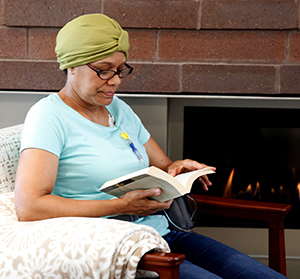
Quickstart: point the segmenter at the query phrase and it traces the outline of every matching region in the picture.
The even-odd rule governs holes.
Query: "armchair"
[[[152,227],[136,225],[132,223],[112,219],[96,218],[78,218],[74,217],[58,218],[32,222],[18,222],[14,202],[14,181],[18,160],[22,125],[17,125],[0,130],[0,278],[98,278],[114,278],[157,277],[157,274],[150,270],[156,271],[162,279],[179,278],[179,265],[186,259],[184,255],[168,253],[169,249],[167,243]],[[166,266],[167,272],[162,272]],[[139,267],[137,272],[138,263]]]
[[[59,218],[33,222],[18,222],[14,204],[14,179],[17,166],[22,124],[0,130],[0,278],[16,278],[22,276],[31,278],[37,276],[49,278],[119,278],[152,277],[158,274],[161,279],[179,279],[179,267],[186,257],[181,254],[169,253],[168,245],[158,234],[155,230],[146,226],[138,226],[134,224],[111,219],[93,218],[77,218],[73,217]],[[284,228],[283,220],[291,208],[291,205],[250,202],[197,195],[192,195],[198,205],[198,212],[208,214],[260,220],[267,221],[269,228],[269,266],[285,275],[286,271],[285,259]]]

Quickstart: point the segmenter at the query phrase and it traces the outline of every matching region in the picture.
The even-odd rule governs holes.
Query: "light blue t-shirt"
[[[115,127],[105,127],[88,120],[63,102],[58,94],[52,94],[36,103],[29,111],[25,120],[21,144],[21,151],[27,148],[36,148],[46,150],[54,154],[59,157],[59,164],[56,183],[51,194],[68,198],[84,200],[96,200],[111,199],[115,197],[99,191],[100,186],[107,181],[140,169],[145,167],[132,150],[127,141],[121,137],[121,133],[124,131],[129,135],[131,140],[142,155],[146,165],[149,165],[149,159],[145,149],[144,144],[149,140],[150,135],[137,116],[128,105],[115,96],[112,102],[107,108],[110,114],[114,117],[115,123]],[[168,233],[168,223],[165,217],[161,215],[155,215],[139,219],[137,223],[149,225],[157,229],[160,234],[164,235]]]

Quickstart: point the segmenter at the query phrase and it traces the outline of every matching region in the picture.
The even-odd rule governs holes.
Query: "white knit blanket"
[[[0,195],[0,278],[30,278],[55,278],[59,279],[64,278],[76,279],[85,278],[104,278],[128,279],[135,278],[137,265],[142,256],[147,252],[154,249],[162,251],[169,251],[168,245],[155,229],[149,227],[116,220],[99,218],[77,218],[73,217],[57,218],[32,222],[18,222],[15,210],[14,192]]]

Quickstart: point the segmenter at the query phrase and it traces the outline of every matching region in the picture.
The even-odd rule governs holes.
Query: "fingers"
[[[154,189],[144,190],[138,190],[127,193],[121,198],[120,199],[125,205],[123,209],[122,210],[122,214],[135,214],[141,216],[147,216],[159,211],[166,209],[168,209],[173,201],[174,200],[170,200],[166,202],[159,202],[155,200],[151,200],[147,198],[157,196],[161,194],[161,189],[157,188],[152,188]]]
[[[188,159],[184,159],[186,160],[180,160],[176,161],[171,165],[170,165],[168,169],[168,173],[173,176],[177,176],[176,175],[184,172],[191,171],[199,169],[202,169],[209,166],[205,165],[207,164],[200,163],[196,161]],[[217,169],[214,167],[209,167],[214,171]]]
[[[143,197],[144,196],[146,198],[157,196],[159,196],[161,194],[162,190],[159,188],[151,188],[153,189],[145,190],[140,190]],[[156,210],[155,212],[160,210],[167,209],[169,208],[173,201],[173,199],[170,200],[165,202],[160,202],[153,200],[148,200],[147,198],[147,201],[149,201],[153,202],[153,205],[155,205],[155,208],[159,208],[158,210],[154,209]]]
[[[124,195],[124,197],[128,198],[131,200],[141,200],[146,199],[150,197],[152,197],[159,196],[161,193],[161,189],[159,188],[150,188],[152,189],[142,190],[136,190],[129,192]]]
[[[202,183],[203,187],[204,190],[207,191],[210,189],[207,187],[212,185],[212,184],[209,180],[207,176],[203,176],[199,178],[199,181]]]
[[[146,198],[148,197],[159,196],[161,193],[162,192],[160,188],[151,188],[153,189],[143,190],[142,192],[143,196],[144,194]]]
[[[173,176],[175,176],[181,173],[191,171],[208,167],[206,164],[200,163],[196,161],[188,159],[184,160],[175,161],[172,165],[169,166],[168,173]],[[211,186],[212,184],[206,175],[199,178],[199,179],[201,182],[205,191],[208,191],[208,186]],[[216,169],[215,167],[211,167],[210,166],[211,170],[216,171]]]
[[[174,162],[168,169],[168,173],[173,176],[175,176],[178,174],[188,171],[195,170],[203,167],[198,162],[187,159],[185,160],[179,160]]]

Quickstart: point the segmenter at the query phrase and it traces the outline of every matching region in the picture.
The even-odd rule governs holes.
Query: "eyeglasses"
[[[133,69],[133,68],[126,63],[125,62],[125,67],[127,68],[120,70],[116,71],[110,70],[100,70],[95,68],[91,65],[90,64],[86,64],[89,68],[96,72],[98,77],[103,80],[107,80],[111,79],[116,75],[117,75],[122,79],[126,77],[132,73]]]

